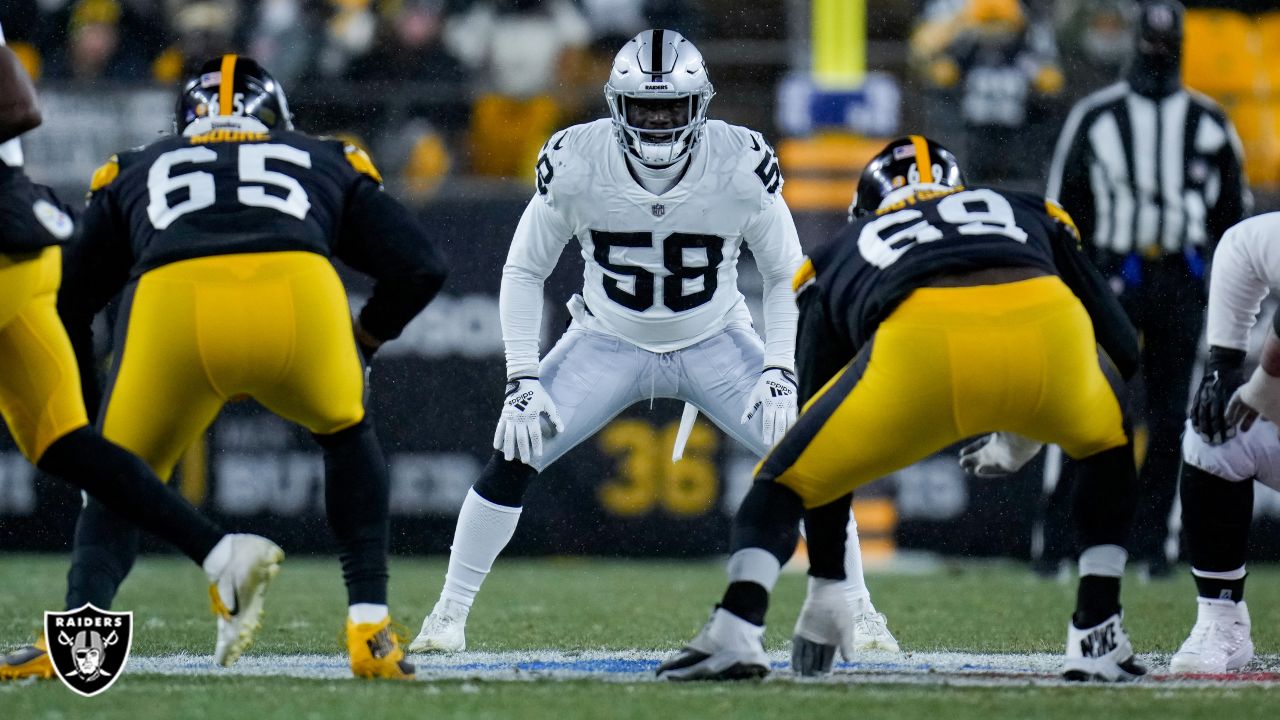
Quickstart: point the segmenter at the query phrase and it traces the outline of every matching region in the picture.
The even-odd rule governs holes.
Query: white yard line
[[[788,673],[789,655],[782,651],[770,653],[775,671],[769,681],[1000,687],[1068,685],[1058,675],[1063,657],[1053,654],[977,654],[950,652],[895,654],[881,653],[867,654],[854,663],[840,663],[830,677],[803,681]],[[654,651],[582,651],[549,650],[521,652],[469,652],[450,655],[412,655],[420,681],[469,679],[503,681],[555,680],[594,680],[610,682],[647,682],[655,680],[653,670],[666,653]],[[344,655],[247,655],[230,669],[215,668],[208,656],[185,655],[130,657],[126,673],[176,676],[290,677],[312,679],[341,679],[351,677]],[[1152,676],[1132,686],[1185,687],[1258,685],[1280,687],[1280,655],[1257,658],[1244,672],[1225,676],[1188,678],[1167,675],[1168,656],[1143,656],[1139,657],[1152,671]]]

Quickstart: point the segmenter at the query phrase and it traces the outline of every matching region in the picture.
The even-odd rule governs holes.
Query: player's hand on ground
[[[1000,477],[1018,471],[1038,453],[1043,444],[1012,433],[999,432],[987,435],[962,448],[959,455],[959,464],[963,470],[978,477]]]
[[[509,461],[517,459],[528,464],[543,454],[543,440],[540,416],[545,413],[558,432],[564,431],[564,425],[554,403],[537,378],[525,377],[508,381],[502,410],[494,438],[494,448],[503,452],[505,459]]]
[[[1215,445],[1223,443],[1235,435],[1238,421],[1228,420],[1227,408],[1244,379],[1241,366],[1244,358],[1244,352],[1215,346],[1210,348],[1210,357],[1203,377],[1195,395],[1189,415],[1193,428],[1205,442]],[[1242,417],[1238,410],[1236,416]]]
[[[771,446],[781,439],[788,429],[796,420],[798,409],[798,395],[795,377],[791,371],[780,368],[771,367],[764,370],[748,399],[747,404],[740,422],[745,424],[754,419],[757,414],[761,416],[762,437],[765,443]]]

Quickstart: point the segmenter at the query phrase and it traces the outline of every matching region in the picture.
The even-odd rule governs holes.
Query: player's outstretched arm
[[[34,88],[29,77],[15,53],[0,43],[0,142],[7,141],[39,126],[43,120],[37,102]]]
[[[376,281],[371,296],[359,313],[355,332],[367,357],[380,345],[399,336],[403,329],[439,292],[448,273],[444,256],[421,223],[410,210],[389,195],[374,180],[362,178],[350,194],[342,228],[334,254],[357,270],[373,277]]]

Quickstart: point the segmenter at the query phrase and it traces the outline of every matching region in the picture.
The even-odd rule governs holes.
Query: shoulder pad
[[[384,184],[382,176],[367,153],[362,149],[351,143],[345,143],[343,147],[344,156],[353,169],[359,173],[368,176],[380,185]]]
[[[1074,221],[1066,210],[1054,200],[1046,198],[1044,201],[1045,210],[1049,217],[1066,227],[1078,244],[1081,238],[1079,231]]]
[[[119,159],[118,155],[112,155],[105,163],[95,170],[92,176],[89,189],[90,195],[109,185],[118,177],[119,171]]]
[[[741,127],[744,148],[753,166],[753,173],[761,183],[765,192],[770,195],[774,195],[782,188],[783,180],[776,152],[767,142],[761,133]]]
[[[552,153],[563,149],[565,141],[571,129],[564,129],[555,133],[545,142],[540,150],[535,169],[535,184],[538,194],[544,196],[548,194],[550,184],[555,176],[555,166],[550,157]]]

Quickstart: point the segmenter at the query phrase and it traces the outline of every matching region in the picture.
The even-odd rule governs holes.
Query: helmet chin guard
[[[706,121],[707,107],[714,94],[701,53],[679,33],[669,30],[655,29],[642,32],[626,44],[616,56],[604,92],[610,111],[616,138],[627,153],[645,165],[659,167],[671,165],[687,155],[699,137]],[[669,128],[645,128],[630,124],[626,107],[630,101],[646,99],[684,100],[689,103],[686,124]]]

